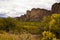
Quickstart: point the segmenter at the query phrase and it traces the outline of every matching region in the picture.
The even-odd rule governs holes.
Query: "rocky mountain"
[[[60,13],[60,3],[57,3],[53,4],[51,9],[52,13]]]
[[[44,16],[48,16],[53,14],[54,13],[60,13],[60,3],[55,3],[54,5],[53,3],[51,10],[42,9],[38,8],[32,8],[31,10],[27,10],[26,14],[23,15],[19,17],[16,17],[21,21],[41,21]]]

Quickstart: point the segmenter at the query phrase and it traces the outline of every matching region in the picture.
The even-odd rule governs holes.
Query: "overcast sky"
[[[60,0],[0,0],[0,15],[1,13],[0,17],[2,15],[6,17],[9,16],[14,17],[19,16],[25,13],[27,9],[28,10],[29,10],[33,8],[42,8],[50,10],[53,3],[54,4],[56,2],[60,2]]]

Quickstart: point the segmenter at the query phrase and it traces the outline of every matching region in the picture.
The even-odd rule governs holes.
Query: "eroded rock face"
[[[52,5],[52,13],[60,13],[60,3],[56,3]]]
[[[43,9],[38,8],[35,8],[31,9],[31,11],[27,10],[26,14],[21,16],[20,19],[20,21],[41,21],[41,20],[43,16],[47,16],[50,15],[50,11]]]
[[[45,15],[45,16],[50,14],[50,11],[43,9],[38,8],[34,9],[35,8],[31,9],[30,17],[30,21],[40,21],[44,15]]]

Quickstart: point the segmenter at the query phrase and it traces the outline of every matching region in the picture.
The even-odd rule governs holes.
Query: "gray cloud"
[[[7,17],[7,15],[2,13],[0,13],[0,17]]]
[[[60,0],[55,0],[58,2],[60,2]]]
[[[19,16],[18,14],[23,15],[21,14],[25,14],[20,12],[26,12],[26,10],[30,10],[32,8],[40,8],[49,9],[50,10],[53,3],[58,2],[60,2],[60,0],[0,0],[0,13],[3,12],[5,13],[4,16],[5,14],[12,17]]]

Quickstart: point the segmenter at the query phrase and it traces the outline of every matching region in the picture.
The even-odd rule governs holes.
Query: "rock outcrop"
[[[52,5],[52,11],[51,9],[52,13],[60,13],[60,3],[56,3]]]
[[[41,20],[43,16],[47,16],[50,15],[50,11],[43,9],[38,8],[34,8],[32,9],[30,10],[32,11],[27,10],[27,13],[18,18],[19,19],[21,20],[19,21],[41,21]]]
[[[30,10],[27,10],[26,14],[23,15],[19,17],[16,17],[21,21],[41,21],[44,16],[48,16],[53,14],[54,13],[60,13],[60,3],[55,3],[54,5],[53,3],[51,10],[42,9],[38,8],[34,8]]]

